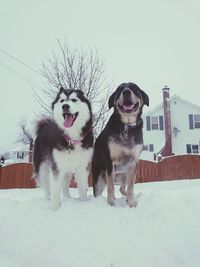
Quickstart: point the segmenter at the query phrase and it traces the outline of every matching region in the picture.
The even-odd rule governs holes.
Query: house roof
[[[9,151],[9,152],[13,153],[11,152],[28,152],[29,150],[28,146],[25,145],[25,146],[18,147],[14,148]]]
[[[200,106],[186,100],[175,94],[176,95],[174,95],[169,98],[170,102],[171,102],[176,99],[177,99],[190,105],[191,105],[196,108],[200,110]],[[162,108],[163,106],[163,102],[161,103],[160,104],[156,106],[152,109],[146,112],[145,112],[143,116],[149,115],[150,114]]]

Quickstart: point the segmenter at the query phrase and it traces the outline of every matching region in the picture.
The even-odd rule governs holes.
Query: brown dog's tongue
[[[64,123],[64,127],[67,128],[68,128],[72,127],[73,123],[73,117],[75,117],[71,114],[67,114],[65,117]]]
[[[132,110],[133,106],[134,105],[127,105],[123,104],[123,109],[126,110]]]

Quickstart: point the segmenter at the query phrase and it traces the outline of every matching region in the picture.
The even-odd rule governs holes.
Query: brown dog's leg
[[[136,207],[137,204],[135,200],[134,199],[134,186],[136,177],[137,167],[138,164],[134,162],[132,166],[129,167],[127,175],[127,202],[129,207]]]
[[[122,195],[127,196],[126,187],[126,181],[127,177],[126,179],[126,173],[124,173],[123,175],[122,173],[121,182],[120,191]]]
[[[112,172],[109,176],[107,173],[107,200],[108,204],[112,205],[113,207],[115,204],[115,200],[114,185],[114,180],[113,182],[114,175]]]

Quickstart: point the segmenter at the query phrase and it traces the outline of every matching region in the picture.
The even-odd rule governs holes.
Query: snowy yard
[[[107,205],[105,197],[93,199],[91,188],[88,193],[90,201],[82,203],[77,198],[77,189],[70,189],[74,198],[63,202],[61,208],[55,212],[51,211],[40,189],[24,189],[0,190],[0,267],[7,267],[134,267],[200,267],[200,179],[168,182],[137,184],[135,190],[138,206],[131,209],[125,206],[125,199],[118,194],[117,207],[112,207]]]

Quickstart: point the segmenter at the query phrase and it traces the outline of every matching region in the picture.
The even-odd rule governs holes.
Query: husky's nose
[[[64,112],[68,111],[70,108],[71,107],[67,104],[64,104],[63,106],[62,104],[62,108]]]

